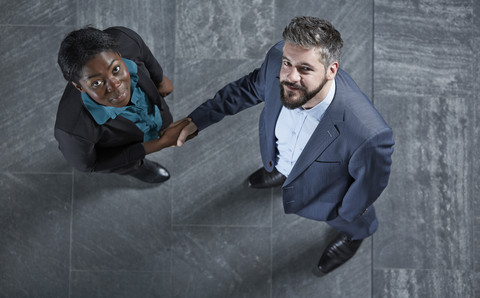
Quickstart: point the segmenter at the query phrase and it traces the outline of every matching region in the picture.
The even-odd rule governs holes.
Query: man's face
[[[73,83],[76,88],[81,92],[85,92],[97,103],[105,106],[120,107],[126,106],[129,102],[131,97],[131,84],[129,72],[121,57],[117,52],[102,52],[95,56],[86,63],[82,70],[81,76],[79,80],[79,84]]]
[[[289,43],[285,43],[283,51],[282,66],[280,73],[281,99],[284,106],[290,109],[294,109],[302,106],[305,108],[311,108],[325,98],[328,92],[324,87],[328,80],[334,78],[335,70],[332,77],[330,68],[326,70],[324,64],[320,62],[319,54],[314,48],[310,49],[306,49],[300,46]]]

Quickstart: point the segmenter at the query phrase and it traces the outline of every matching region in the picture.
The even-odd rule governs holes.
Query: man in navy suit
[[[283,41],[275,45],[268,53],[261,67],[248,75],[224,87],[211,99],[202,104],[187,117],[193,121],[185,127],[176,143],[181,147],[189,135],[221,120],[226,115],[231,115],[264,101],[265,106],[260,117],[259,130],[263,167],[251,175],[248,179],[250,187],[257,188],[281,186],[285,212],[320,221],[324,221],[339,232],[337,236],[325,249],[318,263],[318,275],[326,274],[344,263],[354,255],[363,240],[374,233],[378,226],[373,203],[388,184],[394,142],[391,129],[366,96],[347,73],[338,67],[343,43],[339,32],[327,21],[312,17],[298,17],[293,19],[283,32]]]

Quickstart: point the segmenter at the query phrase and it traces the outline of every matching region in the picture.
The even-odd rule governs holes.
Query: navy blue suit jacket
[[[391,129],[366,96],[347,73],[340,69],[335,78],[336,92],[333,100],[304,149],[282,187],[284,209],[286,213],[295,213],[301,216],[317,220],[330,220],[339,216],[350,222],[356,220],[380,195],[388,183],[394,142]],[[189,115],[200,130],[219,121],[226,115],[231,115],[256,104],[265,103],[259,122],[259,131],[260,145],[263,164],[267,171],[273,171],[277,154],[276,146],[275,127],[281,109],[279,77],[284,43],[280,42],[269,51],[261,67],[248,75],[224,87],[211,99],[201,105]]]

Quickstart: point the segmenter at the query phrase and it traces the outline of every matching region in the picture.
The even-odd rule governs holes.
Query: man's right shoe
[[[267,172],[263,167],[258,170],[249,176],[248,179],[249,187],[254,188],[267,188],[279,186],[283,185],[286,179],[286,177],[274,168],[272,172]]]
[[[127,174],[134,177],[144,182],[149,183],[160,183],[170,179],[170,174],[164,167],[157,163],[146,159],[144,159],[140,165],[132,172]]]
[[[343,264],[351,258],[352,258],[362,243],[363,239],[358,240],[354,240],[350,239],[347,235],[340,233],[329,244],[325,249],[319,261],[316,269],[314,270],[314,274],[320,277],[325,275],[329,273]]]

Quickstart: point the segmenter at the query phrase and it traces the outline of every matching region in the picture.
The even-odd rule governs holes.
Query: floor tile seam
[[[33,175],[39,174],[42,175],[71,175],[74,173],[72,172],[31,172],[13,171],[0,171],[0,174],[2,174],[6,173],[18,175],[18,174]]]
[[[167,270],[128,270],[124,269],[118,270],[96,270],[78,269],[72,269],[71,272],[74,273],[171,273],[171,271]]]
[[[8,24],[0,23],[0,26],[7,27],[34,27],[43,28],[54,27],[63,28],[74,27],[77,26],[73,24],[71,25],[59,25],[49,24],[45,25],[39,24]]]
[[[423,271],[450,272],[462,272],[469,273],[467,272],[476,273],[480,273],[480,272],[474,270],[466,269],[449,269],[421,268],[410,268],[390,267],[376,267],[378,268],[373,268],[373,271],[391,271],[389,270],[398,271],[404,270],[407,271]]]
[[[172,228],[183,227],[196,227],[211,228],[209,227],[218,228],[253,228],[272,229],[270,228],[272,227],[263,225],[264,226],[252,225],[219,225],[201,224],[172,224]]]
[[[273,230],[273,211],[274,189],[272,188],[270,192],[270,242],[270,298],[273,298],[273,245],[274,237],[272,232]]]
[[[73,215],[75,191],[75,176],[73,172],[71,174],[71,201],[70,212],[69,233],[69,280],[68,297],[71,297],[72,287],[72,259],[73,237]]]

